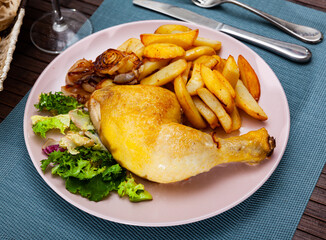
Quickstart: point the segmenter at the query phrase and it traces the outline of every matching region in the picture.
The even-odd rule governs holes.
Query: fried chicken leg
[[[138,176],[155,182],[164,183],[177,182],[207,171],[219,164],[233,162],[244,162],[252,164],[259,163],[272,153],[275,143],[264,128],[240,136],[223,139],[218,138],[201,131],[181,124],[182,111],[175,94],[168,90],[160,87],[137,85],[132,86],[122,85],[116,85],[97,90],[92,95],[88,105],[92,121],[100,136],[103,143],[121,165]]]

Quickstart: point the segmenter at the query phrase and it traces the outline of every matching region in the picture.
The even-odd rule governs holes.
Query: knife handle
[[[318,30],[310,27],[296,24],[292,23],[276,17],[259,10],[249,6],[243,3],[236,0],[229,0],[229,2],[235,4],[244,8],[260,16],[269,21],[276,26],[291,35],[299,39],[304,42],[309,43],[315,44],[321,42],[323,38],[323,34]]]
[[[292,61],[302,63],[310,61],[312,55],[309,49],[302,46],[269,38],[258,35],[227,25],[224,25],[217,30],[230,35],[236,38],[247,42],[260,47],[284,57]]]

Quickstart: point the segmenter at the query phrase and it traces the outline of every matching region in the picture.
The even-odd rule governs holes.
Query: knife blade
[[[259,35],[236,28],[206,17],[198,14],[189,10],[168,4],[160,2],[148,0],[133,0],[133,4],[152,10],[156,11],[183,21],[208,27],[221,32],[225,33],[234,37],[238,39],[252,44],[274,53],[295,62],[300,62],[302,63],[310,61],[312,55],[309,49],[303,46],[277,40]]]

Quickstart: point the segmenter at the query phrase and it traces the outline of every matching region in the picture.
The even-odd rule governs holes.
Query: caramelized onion
[[[81,85],[75,85],[69,86],[71,85],[61,86],[61,91],[67,96],[71,96],[75,98],[76,98],[79,103],[83,103],[83,104],[87,102],[90,97],[90,93],[84,90]]]
[[[66,80],[66,84],[69,85],[78,84],[79,82],[83,82],[85,79],[94,74],[94,67],[93,62],[85,59],[80,59],[69,69],[65,80]]]
[[[141,63],[140,59],[133,53],[128,54],[125,52],[114,49],[108,49],[96,58],[94,65],[95,71],[101,74],[116,75],[114,74],[121,73],[125,73],[138,69]]]
[[[122,73],[118,75],[116,75],[113,81],[114,83],[119,84],[127,84],[131,82],[136,78],[136,74],[134,72],[131,72],[127,73]]]

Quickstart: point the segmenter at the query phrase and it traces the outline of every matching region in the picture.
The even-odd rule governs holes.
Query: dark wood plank
[[[22,98],[23,97],[10,92],[6,89],[5,89],[1,92],[0,97],[0,103],[1,103],[10,107],[13,108],[17,105]]]
[[[325,239],[326,235],[326,222],[322,221],[320,221],[314,218],[307,215],[303,215],[298,226],[298,230],[299,228],[300,230],[310,234],[313,236],[318,237],[322,239]]]
[[[29,90],[31,89],[31,85],[25,83],[19,80],[11,78],[8,78],[4,84],[4,87],[7,91],[16,95],[20,97],[24,97]]]
[[[320,176],[318,181],[316,185],[317,186],[321,188],[326,189],[326,174],[324,173],[323,172]],[[324,167],[324,171],[326,168],[326,167]]]
[[[310,199],[321,204],[326,205],[326,190],[317,186],[315,187]]]
[[[40,69],[45,69],[45,68],[48,64],[47,62],[41,61],[35,58],[23,55],[16,55],[15,61],[12,62],[12,65],[17,66],[19,66],[27,70],[38,73]]]
[[[312,217],[321,221],[325,221],[326,211],[325,205],[321,203],[316,202],[312,200],[310,200],[307,205],[305,211],[305,215],[311,216]]]
[[[0,103],[0,121],[4,120],[9,114],[12,111],[13,107],[7,105],[2,103]]]
[[[326,13],[326,0],[287,0],[291,2],[292,2],[308,7],[316,9],[321,11],[325,11]]]
[[[299,230],[297,230],[294,235],[292,240],[318,240],[323,239],[312,235],[309,233]]]
[[[41,71],[36,73],[31,71],[26,70],[26,68],[22,68],[19,66],[12,65],[11,67],[8,75],[12,78],[18,80],[31,86],[31,88],[37,79]],[[6,82],[5,80],[4,85],[6,84],[7,80],[6,78]]]

